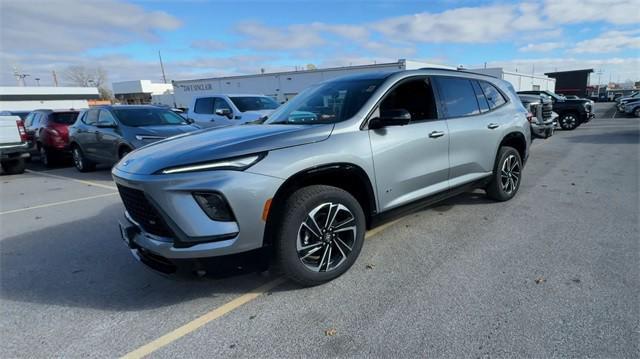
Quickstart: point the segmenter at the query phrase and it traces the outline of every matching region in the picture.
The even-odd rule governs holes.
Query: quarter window
[[[480,84],[491,109],[494,109],[506,103],[506,101],[502,94],[492,85],[485,81],[481,81]]]
[[[489,104],[478,82],[478,81],[473,80],[472,83],[476,97],[480,110],[482,113],[489,111]]]
[[[197,99],[194,108],[194,112],[200,114],[212,114],[214,113],[213,108],[214,98],[209,97],[211,98],[201,98]]]
[[[440,98],[448,117],[459,117],[473,115],[481,113],[471,81],[467,79],[450,77],[439,77],[438,79]]]

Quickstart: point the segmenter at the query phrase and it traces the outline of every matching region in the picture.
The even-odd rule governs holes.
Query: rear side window
[[[506,99],[503,96],[493,85],[489,83],[484,81],[480,81],[480,86],[482,87],[483,91],[491,109],[494,109],[506,103]]]
[[[52,113],[49,118],[55,123],[71,125],[71,124],[75,123],[78,113],[76,112],[65,112],[63,113]]]
[[[194,108],[194,112],[200,114],[212,114],[214,113],[213,108],[214,98],[200,98],[196,100]]]
[[[478,81],[473,80],[472,83],[478,104],[481,112],[485,112],[489,111],[489,104],[478,82]]]
[[[89,110],[86,114],[83,119],[83,122],[88,125],[94,125],[97,123],[98,119],[98,110]]]
[[[441,102],[448,117],[459,117],[479,114],[480,111],[474,90],[471,81],[463,78],[445,77],[437,77],[440,97]]]
[[[25,120],[25,127],[28,127],[32,125],[35,115],[36,114],[32,112],[28,114]]]

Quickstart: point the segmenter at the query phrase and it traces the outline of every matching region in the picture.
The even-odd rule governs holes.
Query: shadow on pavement
[[[622,131],[601,133],[600,134],[578,135],[566,138],[571,142],[576,143],[606,144],[640,144],[640,131],[636,129]]]
[[[0,243],[1,254],[0,269],[0,295],[3,299],[20,302],[30,302],[73,307],[86,307],[104,310],[130,311],[162,307],[203,297],[214,297],[221,294],[243,294],[270,280],[274,275],[247,274],[225,279],[169,279],[148,270],[134,259],[120,239],[116,218],[120,218],[122,207],[116,203],[105,208],[96,216],[77,221],[56,225],[4,239]]]

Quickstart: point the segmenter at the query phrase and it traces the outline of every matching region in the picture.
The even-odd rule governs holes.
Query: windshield
[[[78,112],[56,112],[58,113],[53,113],[50,115],[50,119],[55,123],[71,125],[71,124],[75,123],[76,120],[78,115]]]
[[[132,126],[136,127],[143,126],[168,125],[178,125],[186,123],[184,118],[166,109],[156,108],[131,108],[127,109],[124,108],[120,109],[114,109],[113,111],[121,123],[127,126]]]
[[[353,116],[371,96],[384,79],[369,79],[365,80],[356,80],[334,81],[313,86],[302,92],[292,100],[279,108],[266,123],[271,124],[323,124],[341,122]]]
[[[275,109],[279,106],[277,102],[272,99],[268,97],[255,97],[243,96],[241,97],[230,97],[231,100],[238,109],[242,112],[250,111],[271,110]]]

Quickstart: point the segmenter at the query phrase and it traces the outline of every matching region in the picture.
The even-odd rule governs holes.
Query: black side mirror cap
[[[369,122],[369,129],[377,129],[389,126],[401,126],[409,124],[411,120],[411,114],[407,110],[403,109],[392,109],[381,111],[380,117],[372,118]]]

